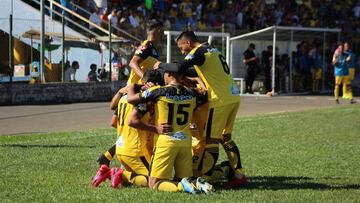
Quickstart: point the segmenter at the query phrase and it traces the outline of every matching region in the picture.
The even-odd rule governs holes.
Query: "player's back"
[[[222,105],[239,101],[239,93],[238,89],[235,84],[231,74],[229,68],[223,55],[215,48],[207,44],[201,44],[201,45],[193,49],[185,58],[198,55],[204,55],[205,59],[202,65],[196,65],[194,66],[199,76],[204,82],[208,90],[209,98],[212,102],[217,102]]]
[[[130,156],[143,156],[144,154],[143,149],[145,149],[147,137],[147,132],[133,128],[128,125],[131,114],[135,106],[127,102],[127,95],[124,95],[119,101],[118,106],[118,110],[117,133],[119,137],[116,143],[117,148],[116,149],[117,153],[120,154]],[[143,120],[148,120],[150,116],[146,113],[142,119]],[[138,104],[141,105],[136,107],[141,109],[144,104]]]
[[[338,76],[347,76],[348,74],[348,64],[346,60],[346,59],[348,56],[347,54],[343,53],[342,55],[338,56],[338,60],[336,64],[335,65],[335,75]]]
[[[160,135],[155,136],[156,147],[181,146],[191,146],[190,122],[192,118],[193,112],[197,104],[197,98],[199,98],[194,91],[183,86],[175,86],[167,85],[167,86],[150,88],[148,94],[151,94],[156,102],[155,107],[155,125],[159,125],[165,123],[170,124],[173,130],[172,133]],[[204,97],[206,98],[206,94]]]

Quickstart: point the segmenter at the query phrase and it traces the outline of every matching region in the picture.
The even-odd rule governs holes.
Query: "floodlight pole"
[[[62,15],[62,59],[61,74],[61,82],[64,82],[64,77],[65,61],[65,46],[64,48],[65,42],[65,24],[64,15]]]
[[[171,33],[169,32],[165,32],[165,33],[167,36],[167,55],[166,62],[169,63],[171,62]]]
[[[273,33],[273,46],[272,61],[272,92],[273,96],[275,92],[275,60],[276,52],[275,54],[276,50],[276,26],[274,26]]]
[[[112,48],[112,26],[110,21],[109,24],[109,80],[111,83],[112,79],[112,58],[111,60],[112,54],[111,55]]]
[[[227,35],[226,38],[226,60],[229,65],[230,63],[230,35]],[[231,69],[230,70],[232,73]]]
[[[9,18],[9,59],[10,77],[10,82],[11,84],[13,80],[14,70],[14,53],[13,36],[13,0],[11,2],[11,11]]]
[[[290,93],[293,93],[293,57],[291,49],[293,42],[293,30],[291,30],[291,37],[289,53],[290,59],[290,68],[289,73]]]
[[[13,80],[14,70],[14,55],[13,46],[14,48],[13,41],[13,33],[12,35],[13,27],[13,16],[14,15],[10,14],[9,19],[9,29],[10,27],[9,34],[9,60],[10,76],[10,82],[11,84]]]
[[[40,38],[41,42],[40,51],[40,58],[41,82],[45,82],[44,74],[45,66],[44,59],[45,59],[44,55],[45,41],[45,12],[45,8],[44,4],[45,0],[41,0],[40,11],[41,9],[41,27]]]
[[[322,68],[322,89],[324,92],[325,88],[325,46],[326,40],[325,42],[326,38],[326,32],[324,32],[323,37],[323,50],[322,63],[323,67]]]

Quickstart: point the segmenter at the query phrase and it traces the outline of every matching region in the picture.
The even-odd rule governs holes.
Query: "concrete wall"
[[[125,86],[126,82],[105,82],[103,83],[60,83],[38,84],[33,85],[25,84],[0,84],[0,105],[23,105],[46,104],[73,103],[74,102],[89,102],[110,101],[113,96],[118,89]]]

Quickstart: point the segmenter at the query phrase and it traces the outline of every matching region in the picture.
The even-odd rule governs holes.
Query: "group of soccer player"
[[[117,129],[118,140],[112,147],[98,158],[100,167],[92,180],[92,186],[97,187],[109,177],[112,187],[116,188],[122,185],[133,185],[147,187],[154,190],[172,192],[183,191],[194,194],[199,193],[210,193],[214,192],[214,187],[209,183],[220,177],[224,177],[228,180],[224,187],[228,188],[243,187],[247,182],[240,160],[240,152],[231,135],[235,119],[240,103],[239,90],[234,82],[224,57],[218,50],[207,43],[200,43],[193,31],[184,31],[176,39],[177,46],[185,57],[178,63],[164,63],[159,61],[159,55],[156,47],[160,42],[163,35],[163,25],[155,19],[147,22],[147,39],[139,46],[130,62],[131,72],[126,87],[120,89],[113,98],[110,107],[115,110],[112,120],[112,126]],[[219,155],[219,144],[222,145],[229,159],[216,166]],[[116,154],[123,168],[116,167],[110,168],[110,162]]]
[[[334,65],[335,69],[335,86],[334,93],[335,99],[337,104],[339,104],[339,96],[340,86],[342,83],[343,98],[345,99],[349,99],[351,104],[357,103],[353,99],[351,83],[355,76],[355,63],[356,65],[355,55],[350,48],[350,46],[349,42],[345,42],[339,44],[333,56],[332,63]]]

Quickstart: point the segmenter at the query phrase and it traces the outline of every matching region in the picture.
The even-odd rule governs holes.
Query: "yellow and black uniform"
[[[140,104],[135,107],[128,103],[127,100],[127,95],[125,95],[119,100],[118,107],[118,125],[117,129],[118,139],[116,142],[116,154],[119,160],[126,170],[141,175],[148,176],[149,161],[150,157],[145,157],[146,153],[143,151],[146,149],[146,145],[148,137],[148,132],[144,131],[133,128],[128,125],[130,116],[134,108],[137,108],[144,115],[142,119],[143,121],[148,122],[150,119],[150,113],[145,113],[147,112],[147,108],[145,104]]]
[[[158,51],[152,43],[151,41],[146,40],[142,42],[142,43],[137,49],[135,52],[135,56],[138,56],[142,58],[143,60],[139,65],[139,66],[144,73],[146,70],[153,69],[154,64],[158,61],[159,57]],[[132,84],[136,83],[140,84],[141,82],[141,78],[132,70],[131,69],[130,74],[127,84]]]
[[[206,129],[206,137],[220,139],[222,134],[231,133],[235,118],[240,102],[239,90],[233,80],[229,67],[226,62],[225,59],[217,49],[207,44],[201,44],[190,51],[180,65],[181,72],[185,72],[189,67],[194,66],[199,77],[203,80],[208,91],[209,105],[208,119]]]
[[[192,119],[194,109],[198,106],[207,102],[207,94],[202,95],[191,89],[180,86],[167,85],[161,87],[159,86],[153,87],[143,92],[140,96],[142,102],[156,102],[154,115],[155,125],[166,123],[172,125],[173,132],[168,134],[155,135],[154,139],[155,147],[150,169],[150,176],[159,179],[171,179],[173,169],[175,169],[175,176],[179,178],[190,177],[192,176],[192,160],[191,143],[190,122]]]
[[[208,91],[208,95],[209,101],[207,115],[201,118],[208,120],[200,122],[207,126],[197,126],[206,130],[204,137],[208,140],[202,157],[199,157],[198,170],[206,175],[211,176],[214,167],[219,155],[218,141],[209,141],[212,140],[220,140],[229,158],[233,170],[237,173],[242,173],[241,169],[240,152],[234,141],[231,140],[231,134],[238,109],[240,105],[240,101],[239,90],[234,82],[228,66],[223,55],[215,48],[206,43],[199,45],[191,50],[180,64],[180,72],[185,73],[193,65],[198,75],[203,81]]]

